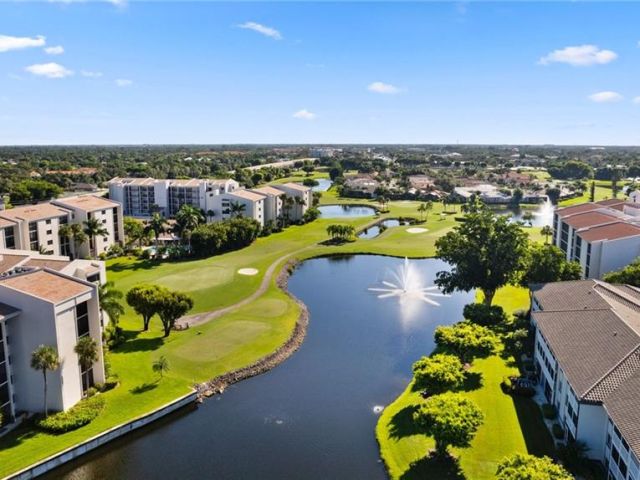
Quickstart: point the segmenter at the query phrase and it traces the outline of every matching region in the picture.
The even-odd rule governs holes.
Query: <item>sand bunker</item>
[[[428,231],[428,229],[415,227],[413,227],[411,228],[406,229],[406,230],[408,233],[413,234],[423,233]]]
[[[258,270],[254,268],[241,268],[243,269],[239,269],[237,273],[241,275],[245,275],[250,276],[256,275],[258,272]]]

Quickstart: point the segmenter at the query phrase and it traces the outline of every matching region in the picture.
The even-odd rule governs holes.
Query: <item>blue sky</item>
[[[72,1],[60,2],[0,2],[0,144],[277,143],[473,143],[640,144],[640,3],[325,3],[109,2]]]

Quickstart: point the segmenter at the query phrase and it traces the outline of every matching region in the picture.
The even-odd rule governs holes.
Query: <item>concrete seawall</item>
[[[126,434],[152,423],[157,420],[196,401],[197,396],[197,392],[193,391],[153,411],[138,417],[124,424],[114,427],[91,438],[81,443],[49,457],[39,462],[9,476],[4,479],[19,480],[25,480],[32,479],[66,463],[81,456]]]

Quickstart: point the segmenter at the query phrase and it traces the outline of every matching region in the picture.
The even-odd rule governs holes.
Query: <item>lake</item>
[[[401,222],[397,219],[387,219],[378,223],[363,230],[358,234],[358,238],[367,239],[375,238],[382,233],[381,226],[383,226],[387,228],[400,226]]]
[[[333,183],[331,180],[323,178],[320,178],[315,180],[318,184],[312,187],[312,190],[315,191],[323,192],[329,190]]]
[[[347,218],[371,216],[375,215],[376,211],[373,207],[357,205],[325,205],[317,207],[319,208],[321,218]]]
[[[145,429],[103,447],[48,474],[45,478],[74,480],[129,479],[187,479],[218,478],[227,480],[300,478],[309,479],[386,479],[386,472],[380,460],[374,430],[378,417],[373,407],[388,405],[402,392],[410,380],[412,363],[433,349],[433,333],[436,325],[453,323],[461,319],[463,306],[474,299],[473,292],[456,294],[445,298],[433,298],[441,304],[438,308],[416,298],[400,303],[399,298],[377,298],[378,292],[368,291],[372,287],[384,288],[382,281],[392,280],[391,271],[404,264],[402,259],[377,256],[351,256],[315,259],[303,263],[290,278],[289,289],[309,307],[310,321],[307,337],[299,350],[285,362],[266,374],[243,381],[231,387],[222,395],[207,400],[193,411],[170,416]],[[432,285],[436,272],[448,266],[437,259],[411,260],[414,279],[424,286]]]

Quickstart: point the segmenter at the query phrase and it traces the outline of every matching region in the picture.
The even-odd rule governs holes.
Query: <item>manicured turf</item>
[[[0,439],[0,478],[6,475],[164,404],[188,392],[191,386],[225,372],[245,366],[275,350],[289,337],[299,312],[297,305],[278,289],[272,280],[266,293],[257,300],[211,322],[182,332],[173,332],[168,339],[163,339],[160,322],[153,318],[149,332],[141,332],[141,320],[128,307],[120,322],[130,339],[124,345],[109,355],[112,371],[119,376],[120,386],[104,395],[108,402],[101,416],[89,425],[76,431],[54,437],[25,427]],[[427,221],[419,226],[429,230],[420,234],[408,234],[405,227],[391,228],[375,239],[357,241],[338,246],[325,246],[318,243],[327,240],[326,227],[332,223],[350,223],[359,229],[380,219],[401,216],[419,217],[417,210],[418,202],[392,202],[389,212],[377,218],[369,217],[354,219],[320,219],[308,225],[290,227],[286,231],[259,239],[251,247],[202,260],[158,263],[124,258],[108,261],[108,277],[123,292],[140,283],[153,283],[188,292],[195,300],[193,313],[209,311],[234,304],[257,290],[269,265],[292,253],[300,259],[335,253],[371,253],[415,257],[434,256],[434,241],[456,224],[454,213],[441,218],[442,204],[436,204]],[[170,370],[161,382],[151,371],[151,362],[162,354],[169,360]],[[375,202],[357,201],[337,198],[333,190],[324,195],[322,203],[359,203],[377,206]],[[238,268],[257,268],[260,274],[253,276],[237,275]]]
[[[414,430],[411,414],[423,400],[412,384],[390,405],[383,411],[376,428],[376,433],[382,456],[392,479],[455,478],[466,478],[472,480],[493,479],[499,461],[506,456],[517,452],[541,455],[550,453],[551,438],[545,428],[538,408],[532,400],[512,397],[503,393],[499,385],[503,377],[517,374],[518,370],[513,364],[513,359],[505,359],[498,355],[487,358],[475,360],[470,371],[480,375],[481,384],[466,388],[465,395],[474,400],[484,413],[485,419],[469,448],[451,450],[459,461],[435,461],[427,454],[434,446],[433,439]],[[524,288],[507,287],[498,291],[493,303],[500,304],[508,312],[521,308],[527,308],[529,303],[528,291]]]

